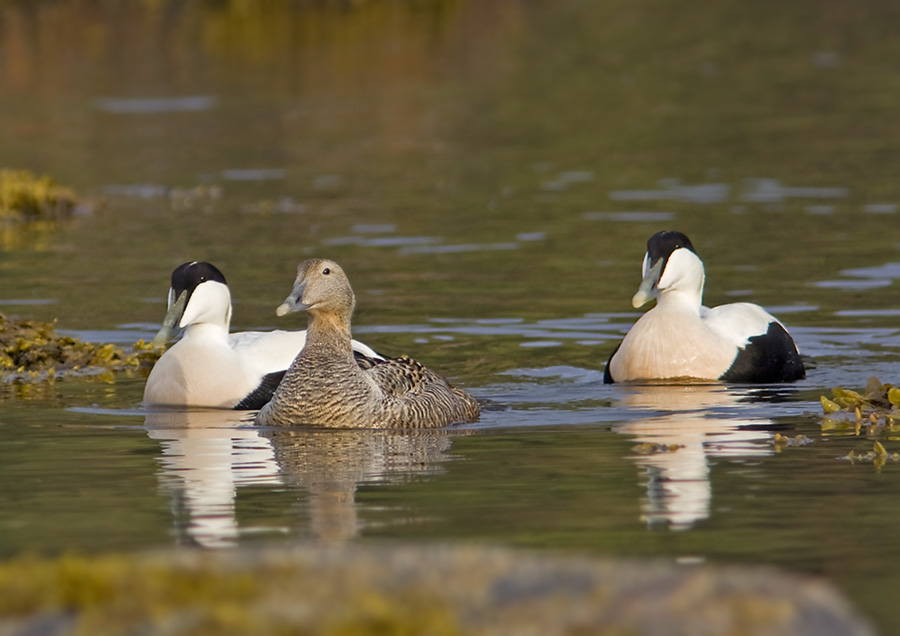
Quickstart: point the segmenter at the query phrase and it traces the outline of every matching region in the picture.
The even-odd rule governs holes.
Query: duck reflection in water
[[[313,538],[326,541],[343,541],[357,536],[364,525],[359,519],[355,493],[359,485],[386,485],[404,482],[415,476],[440,472],[439,463],[446,461],[452,435],[461,434],[449,429],[302,429],[277,427],[262,432],[271,442],[285,482],[291,487],[307,491],[310,496],[308,503],[308,531]]]
[[[230,547],[236,544],[240,533],[235,512],[236,488],[254,485],[281,486],[282,482],[271,444],[256,431],[241,422],[248,415],[236,410],[158,410],[147,412],[145,427],[149,436],[161,443],[160,480],[163,487],[172,497],[174,514],[179,536],[185,536],[189,541],[208,548]]]
[[[291,527],[250,528],[239,525],[235,504],[238,488],[252,486],[282,489],[286,487],[308,492],[300,533],[321,541],[342,541],[358,536],[363,524],[359,521],[355,493],[359,484],[385,485],[402,482],[414,476],[436,472],[451,444],[451,430],[311,430],[299,428],[270,430],[248,426],[247,414],[228,410],[197,409],[193,410],[156,410],[146,413],[145,427],[150,437],[161,442],[160,482],[172,498],[177,534],[188,542],[209,548],[233,547],[249,532],[294,532]]]
[[[770,419],[747,414],[748,409],[744,402],[755,400],[752,392],[715,384],[651,384],[632,386],[624,390],[615,406],[648,413],[645,418],[638,418],[616,427],[616,432],[633,437],[638,444],[634,461],[644,470],[647,492],[641,506],[642,518],[651,527],[664,526],[674,530],[688,529],[710,516],[712,494],[710,459],[723,457],[748,458],[771,455],[774,422]]]

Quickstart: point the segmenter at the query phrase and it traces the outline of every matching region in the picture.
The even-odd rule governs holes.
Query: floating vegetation
[[[242,210],[248,213],[266,215],[277,213],[292,214],[305,212],[307,208],[305,204],[295,201],[292,197],[287,196],[276,199],[268,199],[260,201],[243,206]]]
[[[875,377],[870,377],[864,393],[837,387],[832,390],[832,399],[820,395],[820,401],[826,415],[821,425],[823,434],[850,436],[864,436],[875,441],[873,449],[865,452],[850,452],[839,459],[851,462],[873,464],[879,471],[887,462],[900,462],[900,453],[887,451],[878,438],[900,442],[900,388],[882,382]]]
[[[900,462],[900,453],[895,452],[889,453],[880,442],[875,441],[873,449],[869,451],[856,453],[852,450],[846,455],[838,459],[855,463],[870,463],[875,465],[876,469],[880,470],[887,462]]]
[[[886,434],[900,433],[900,388],[882,382],[874,377],[870,377],[864,393],[838,387],[832,389],[832,399],[820,395],[820,402],[826,415],[822,424],[823,432],[835,434],[858,435],[862,433],[873,438]],[[892,440],[900,437],[887,437]]]
[[[111,344],[93,344],[59,334],[55,331],[54,324],[31,320],[11,319],[0,313],[0,380],[3,384],[44,382],[70,376],[103,376],[120,371],[151,365],[161,354],[162,350],[140,340],[128,351]]]
[[[782,435],[779,433],[775,433],[773,440],[776,452],[778,452],[784,447],[796,447],[805,446],[813,443],[812,439],[805,435],[799,434],[794,437],[789,437]]]
[[[28,222],[55,222],[69,217],[76,206],[75,193],[69,189],[58,185],[47,176],[37,177],[26,170],[0,170],[0,219],[5,221]]]
[[[657,443],[643,442],[632,447],[632,450],[636,453],[644,455],[673,452],[685,447],[683,444],[671,444]]]
[[[855,391],[837,387],[832,390],[833,398],[829,399],[824,396],[819,397],[826,414],[834,413],[843,410],[851,411],[858,409],[865,414],[878,411],[900,417],[900,389],[888,384],[884,384],[875,376],[869,378],[864,395]]]

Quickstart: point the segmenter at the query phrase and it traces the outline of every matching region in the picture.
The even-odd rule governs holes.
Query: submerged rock
[[[870,636],[875,632],[832,587],[825,582],[756,567],[679,566],[658,561],[561,558],[502,549],[467,547],[308,547],[240,551],[224,553],[185,551],[133,556],[65,557],[57,559],[18,558],[0,565],[0,634],[95,635],[139,633],[145,635],[305,634],[315,636],[385,634],[483,635],[650,634],[663,636],[741,634],[747,636]]]
[[[96,375],[151,365],[161,354],[161,350],[139,340],[129,352],[112,344],[94,344],[57,333],[53,324],[26,319],[12,319],[0,313],[0,379],[3,383],[18,382],[40,382],[73,375]]]

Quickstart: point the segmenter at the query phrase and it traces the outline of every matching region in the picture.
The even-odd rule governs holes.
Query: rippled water
[[[316,254],[340,260],[358,293],[354,335],[381,351],[414,356],[471,391],[486,404],[480,423],[448,431],[412,432],[261,430],[223,412],[145,413],[140,375],[4,388],[0,427],[0,554],[142,548],[183,544],[219,548],[260,542],[402,540],[480,540],[555,550],[661,557],[682,562],[764,563],[828,577],[888,634],[900,629],[892,604],[900,552],[891,539],[900,518],[893,505],[900,467],[840,459],[873,449],[874,439],[823,426],[819,396],[837,385],[860,389],[871,376],[900,383],[900,238],[898,234],[897,123],[890,8],[704,4],[686,16],[678,3],[504,2],[360,3],[356,9],[241,9],[229,3],[110,9],[105,3],[34,2],[0,5],[0,165],[46,172],[80,191],[87,206],[58,230],[2,231],[3,313],[48,321],[87,341],[125,343],[152,336],[162,318],[169,273],[184,260],[211,260],[225,272],[233,291],[235,329],[301,328],[303,320],[274,318],[300,260]],[[638,314],[630,309],[647,237],[665,227],[689,233],[707,267],[707,304],[748,300],[764,305],[788,324],[809,364],[808,379],[789,386],[604,386],[601,372],[608,356]],[[892,454],[900,449],[890,430],[878,438]]]

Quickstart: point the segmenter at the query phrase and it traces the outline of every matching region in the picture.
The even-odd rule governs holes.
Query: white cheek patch
[[[672,288],[677,286],[684,281],[691,280],[692,285],[696,284],[692,279],[696,279],[702,277],[702,264],[696,254],[685,248],[681,248],[674,251],[669,257],[658,283],[658,288],[661,290]]]
[[[220,324],[227,320],[230,310],[231,303],[230,294],[227,286],[215,281],[207,281],[197,286],[191,295],[180,322],[179,327],[184,328],[191,324],[206,322]]]

